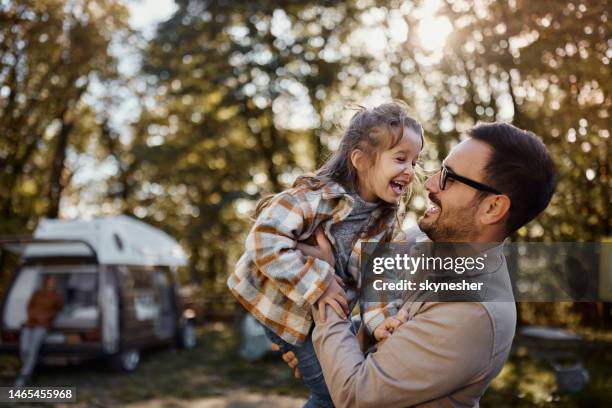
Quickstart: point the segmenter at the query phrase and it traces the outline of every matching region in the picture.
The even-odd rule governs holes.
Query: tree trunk
[[[74,125],[73,116],[67,108],[62,112],[62,125],[57,137],[56,149],[53,157],[49,185],[47,218],[58,218],[61,198],[65,185],[65,181],[63,177],[65,166],[66,152],[70,133]]]

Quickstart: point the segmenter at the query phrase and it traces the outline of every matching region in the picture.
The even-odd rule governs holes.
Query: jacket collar
[[[343,208],[339,209],[340,213],[336,214],[342,218],[350,212],[354,204],[354,199],[352,195],[346,191],[344,187],[338,183],[333,181],[327,181],[320,190],[321,194],[324,199],[345,199],[350,206],[348,207],[343,206]],[[372,216],[375,220],[379,215],[382,209],[378,208],[374,210]],[[396,219],[392,218],[387,221],[388,226],[393,226]],[[315,176],[314,173],[310,173],[309,176]]]
[[[343,186],[338,183],[333,181],[329,181],[321,188],[321,192],[323,197],[327,199],[331,199],[338,198],[344,196],[350,196]],[[352,203],[352,196],[351,201]]]

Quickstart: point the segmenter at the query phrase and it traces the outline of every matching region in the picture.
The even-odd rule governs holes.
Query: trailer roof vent
[[[121,239],[117,233],[113,233],[113,237],[116,245],[119,251],[122,251],[124,247],[123,243]]]

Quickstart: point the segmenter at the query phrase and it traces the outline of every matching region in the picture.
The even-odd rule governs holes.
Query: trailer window
[[[134,315],[137,321],[153,320],[157,319],[160,314],[160,306],[156,295],[155,276],[155,272],[152,268],[141,266],[133,266],[123,267],[119,268],[121,277],[120,281],[128,302],[133,305]]]

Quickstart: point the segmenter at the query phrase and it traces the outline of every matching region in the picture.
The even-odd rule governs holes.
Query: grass
[[[492,383],[481,401],[481,407],[597,407],[612,406],[612,341],[593,340],[562,344],[557,344],[520,338],[515,339],[510,358],[499,375]],[[560,393],[557,387],[553,368],[543,357],[556,352],[567,352],[579,357],[589,374],[590,380],[586,387],[581,392],[570,394]]]
[[[199,330],[199,342],[197,347],[190,351],[162,349],[150,351],[143,355],[140,366],[135,373],[117,373],[110,370],[104,361],[95,361],[64,367],[40,367],[36,373],[32,386],[77,386],[78,401],[85,405],[95,407],[106,407],[161,398],[172,398],[187,400],[229,394],[237,390],[302,397],[308,396],[305,388],[293,378],[292,373],[280,359],[272,354],[256,362],[248,362],[240,358],[237,353],[239,338],[226,326],[213,324]],[[568,347],[566,351],[572,351],[579,354],[590,373],[591,381],[586,389],[576,394],[564,395],[557,392],[553,370],[545,361],[535,355],[535,351],[545,349],[544,345],[518,338],[509,361],[481,400],[482,407],[538,407],[561,406],[571,407],[612,406],[612,378],[609,371],[612,366],[612,341],[585,341]],[[0,362],[0,384],[11,385],[19,363],[12,357],[5,357]]]
[[[142,356],[140,365],[134,373],[116,373],[109,369],[105,361],[99,360],[61,367],[47,366],[39,367],[30,386],[73,386],[77,388],[77,399],[88,406],[103,407],[162,398],[194,399],[227,394],[238,389],[249,391],[305,397],[307,393],[300,383],[293,378],[293,374],[279,358],[271,355],[254,363],[241,359],[237,353],[239,338],[224,326],[212,325],[199,330],[199,343],[193,350],[169,350],[168,348],[149,351]],[[16,358],[10,357],[0,362],[0,384],[7,386],[12,384],[18,365]]]

